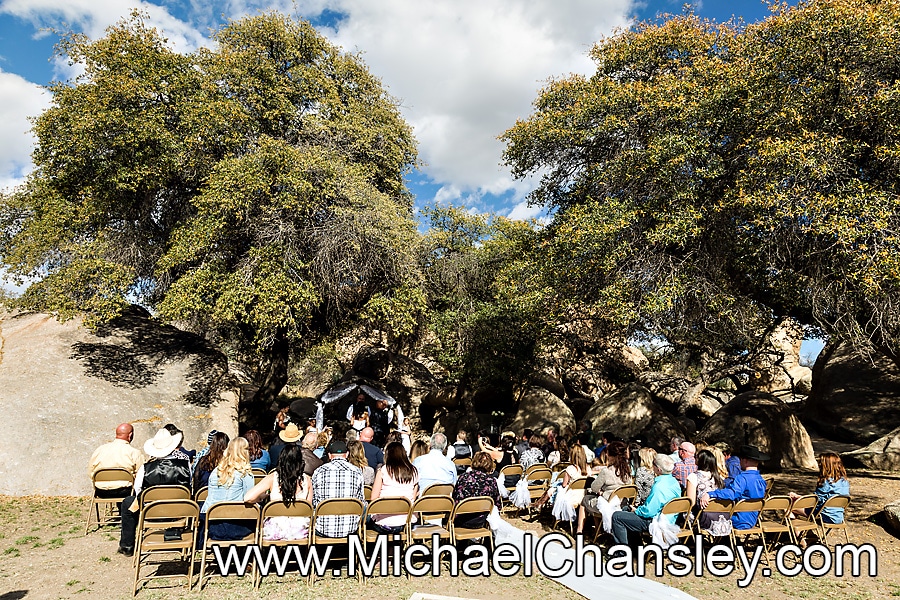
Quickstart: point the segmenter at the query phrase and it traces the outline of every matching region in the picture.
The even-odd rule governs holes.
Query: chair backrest
[[[205,501],[208,495],[208,486],[204,486],[196,491],[194,495],[194,500],[199,503],[201,503]]]
[[[242,502],[220,502],[208,507],[206,515],[206,522],[217,520],[258,520],[260,512],[259,507],[254,504],[246,504]]]
[[[664,505],[661,512],[666,515],[677,514],[682,514],[690,511],[692,507],[692,503],[689,497],[680,497],[671,500]]]
[[[529,483],[539,481],[548,481],[552,478],[552,473],[548,467],[543,466],[537,468],[529,469],[526,473],[526,478],[528,479]]]
[[[837,495],[839,496],[833,496],[829,498],[823,503],[818,512],[821,512],[821,509],[828,508],[838,508],[845,509],[849,506],[851,499],[849,496]]]
[[[537,463],[530,466],[525,470],[525,475],[530,479],[534,479],[536,478],[530,475],[536,470],[540,469],[544,469],[549,470],[548,464],[541,462],[543,463]]]
[[[705,512],[726,513],[730,514],[734,503],[732,500],[712,498],[704,509]]]
[[[371,499],[372,490],[372,486],[368,485],[364,485],[364,498],[367,502]]]
[[[791,506],[791,510],[799,510],[803,511],[807,509],[814,509],[818,501],[817,497],[814,494],[810,495],[801,496],[795,499]]]
[[[262,519],[278,516],[281,517],[312,517],[313,513],[313,507],[307,500],[295,500],[292,504],[287,504],[281,501],[277,501],[271,502],[265,505],[262,510]]]
[[[461,500],[456,506],[454,510],[454,517],[462,514],[481,513],[490,513],[494,506],[494,502],[492,498],[484,496],[476,496]]]
[[[563,471],[572,463],[565,461],[561,461],[557,463],[551,468],[554,473]]]
[[[765,499],[743,499],[735,503],[732,509],[732,515],[742,513],[757,512],[757,519],[754,527],[758,524],[761,512],[764,506]]]
[[[123,468],[103,468],[96,471],[92,476],[92,480],[94,484],[101,482],[127,482],[132,485],[134,481],[134,474]]]
[[[503,467],[500,471],[500,475],[507,476],[522,475],[524,471],[523,470],[521,464],[511,464]]]
[[[409,515],[412,505],[409,499],[402,497],[386,497],[376,499],[369,504],[366,510],[366,515],[391,515],[404,514]]]
[[[357,515],[362,516],[364,512],[365,508],[363,501],[355,498],[330,498],[322,501],[315,509],[315,516]]]
[[[585,490],[587,482],[587,477],[580,477],[570,481],[568,488],[570,490]]]
[[[765,497],[767,497],[770,495],[772,488],[774,484],[774,476],[767,476],[763,478],[766,484]]]
[[[156,501],[146,506],[142,512],[141,519],[144,521],[154,520],[153,528],[158,528],[158,521],[169,520],[179,520],[189,518],[198,519],[200,512],[200,508],[198,504],[192,500],[188,499],[166,499]]]
[[[454,458],[453,463],[458,466],[463,466],[467,467],[472,465],[472,460],[469,456],[464,458]]]
[[[429,496],[425,497],[421,497],[414,502],[411,509],[411,513],[446,513],[449,515],[455,507],[453,499],[449,496]]]
[[[187,500],[191,500],[191,492],[186,486],[178,485],[161,485],[143,489],[139,496],[139,504],[142,506],[148,503],[163,500],[182,499]]]
[[[422,492],[421,496],[451,496],[453,492],[454,488],[453,484],[448,484],[436,483],[429,486]]]
[[[263,477],[267,475],[267,471],[263,469],[259,468],[252,468],[251,472],[254,476],[258,475],[262,475]]]
[[[638,495],[638,491],[636,485],[622,485],[615,489],[610,495],[609,499],[611,500],[617,497],[623,501],[627,499],[635,499]]]
[[[789,496],[779,495],[777,496],[770,496],[765,499],[762,510],[766,512],[773,511],[782,511],[786,512],[790,511],[793,501]]]

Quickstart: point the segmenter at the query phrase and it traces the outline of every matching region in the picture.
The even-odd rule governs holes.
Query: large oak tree
[[[178,54],[138,15],[109,29],[105,37],[92,41],[75,34],[61,41],[62,52],[85,69],[75,80],[52,85],[53,106],[36,119],[35,170],[24,185],[0,199],[0,259],[11,275],[36,279],[17,302],[20,307],[55,311],[64,318],[83,313],[93,322],[111,319],[132,302],[141,303],[165,319],[203,333],[249,366],[259,402],[273,398],[286,383],[290,350],[310,346],[369,312],[383,319],[403,319],[402,312],[419,308],[389,301],[395,292],[419,284],[412,202],[402,177],[415,164],[415,142],[395,103],[358,57],[339,51],[307,24],[273,13],[231,22],[214,35],[214,48]]]

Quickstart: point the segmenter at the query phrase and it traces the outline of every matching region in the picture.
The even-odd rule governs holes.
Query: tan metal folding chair
[[[793,501],[789,496],[785,496],[779,495],[766,497],[760,516],[759,525],[762,530],[764,538],[767,534],[775,536],[770,545],[766,546],[766,553],[770,552],[774,547],[778,536],[785,533],[788,534],[789,541],[796,543],[790,523],[791,509]]]
[[[568,491],[584,490],[587,482],[587,477],[580,477],[570,481],[568,488],[559,487],[556,494],[564,494]],[[574,525],[572,520],[568,521],[570,528],[570,532],[574,537]],[[555,518],[553,527],[555,530],[561,521]],[[578,506],[575,510],[576,515],[575,520],[577,520],[577,514]]]
[[[847,523],[847,512],[851,499],[849,496],[833,496],[825,501],[815,515],[820,526],[822,543],[827,545],[827,536],[831,531],[842,530],[845,536],[845,543],[849,544],[849,537]],[[840,523],[829,523],[824,520],[821,512],[826,508],[839,508],[844,509],[844,520]]]
[[[530,481],[537,478],[532,477],[532,473],[537,470],[541,470],[545,469],[550,470],[546,462],[540,462],[542,463],[537,463],[530,466],[525,470],[524,474]]]
[[[472,459],[468,457],[464,458],[454,458],[453,463],[458,467],[463,467],[467,468],[471,466],[472,462]]]
[[[192,585],[194,564],[193,553],[199,515],[199,505],[190,499],[167,499],[145,504],[140,514],[136,535],[133,589],[134,597],[140,584],[153,579],[173,578],[186,576],[179,574],[157,574],[140,577],[141,568],[149,566],[151,557],[165,553],[177,553],[181,562],[187,562],[186,589],[190,589]],[[183,527],[179,539],[166,540],[164,523]]]
[[[138,510],[142,510],[149,505],[155,502],[166,500],[191,500],[191,495],[190,491],[186,486],[180,485],[160,485],[142,489],[136,500]],[[160,524],[161,529],[188,526],[187,522],[173,524],[167,519]],[[153,523],[152,517],[145,522],[145,527],[151,527]],[[133,559],[133,564],[137,564],[138,560],[138,556],[135,552]]]
[[[638,496],[638,490],[636,486],[632,484],[619,486],[609,495],[609,502],[618,497],[623,507],[628,500],[634,503]],[[595,543],[599,536],[604,533],[600,522],[601,516],[590,512],[594,525],[595,530],[591,543]]]
[[[790,511],[795,514],[789,521],[795,543],[799,544],[801,534],[806,535],[811,531],[819,532],[818,524],[813,513],[818,500],[814,494],[812,495],[806,495],[795,498]]]
[[[311,544],[316,545],[346,545],[350,536],[356,535],[362,541],[361,533],[363,526],[363,519],[365,512],[364,502],[356,498],[333,498],[324,500],[315,508],[313,520],[311,526]],[[316,532],[316,526],[321,518],[334,516],[356,516],[359,522],[356,528],[347,537],[333,538],[324,536]],[[311,570],[310,581],[314,582],[316,574]],[[360,578],[359,568],[357,571],[357,578]]]
[[[716,537],[708,530],[702,529],[700,524],[702,516],[708,513],[717,513],[723,515],[725,520],[730,521],[731,514],[734,503],[733,500],[712,498],[706,507],[701,509],[696,515],[692,522],[696,533],[711,538]],[[729,536],[729,544],[730,542],[730,534]]]
[[[246,504],[242,502],[219,502],[209,507],[206,513],[204,528],[204,542],[202,550],[200,577],[197,586],[202,590],[205,581],[216,575],[206,573],[207,557],[213,552],[212,546],[226,547],[230,546],[247,547],[257,543],[260,512],[259,507],[254,504]],[[220,521],[238,521],[236,520],[251,521],[256,524],[252,532],[240,540],[214,540],[209,538],[209,531],[210,525]],[[255,562],[251,561],[250,566],[255,578]]]
[[[531,500],[527,510],[529,517],[531,514],[534,502],[539,499],[548,491],[552,473],[546,465],[541,466],[535,465],[528,469],[525,476],[528,481],[528,489]]]
[[[92,484],[93,492],[89,506],[88,515],[85,531],[85,536],[89,533],[92,523],[102,528],[104,525],[121,523],[121,516],[118,512],[118,507],[122,500],[131,495],[131,487],[134,481],[134,475],[126,469],[120,468],[107,468],[96,471],[92,476]],[[121,483],[120,487],[129,491],[123,496],[119,495],[109,497],[102,497],[98,494],[103,492],[97,488],[97,483]],[[100,510],[101,505],[105,508],[102,517]]]
[[[524,472],[520,464],[513,464],[502,467],[498,475],[498,479],[501,478],[505,485],[506,478],[518,475],[520,478],[523,476]],[[507,498],[501,498],[501,510],[503,510],[511,504],[508,499],[509,494],[511,494],[515,491],[516,487],[515,485],[509,486],[503,485],[507,492]]]
[[[679,541],[683,538],[694,536],[694,532],[689,517],[693,504],[689,497],[680,497],[671,500],[664,505],[661,511],[662,515],[678,515],[683,516],[683,523],[680,530],[677,534]]]
[[[198,504],[202,505],[208,496],[208,486],[204,486],[196,491],[194,495],[194,499]]]
[[[267,476],[267,472],[263,469],[257,468],[253,468],[251,471],[254,478],[254,484],[257,484],[263,479]]]
[[[446,484],[437,483],[430,485],[420,495],[420,497],[431,496],[452,496],[454,488],[454,484]]]
[[[564,472],[567,467],[571,465],[571,463],[566,461],[560,461],[554,465],[551,469],[553,473]]]
[[[466,527],[457,525],[456,521],[459,516],[480,513],[484,513],[489,514],[494,506],[494,502],[492,498],[484,496],[480,496],[463,499],[457,504],[450,519],[451,542],[454,546],[461,540],[480,538],[488,538],[492,553],[493,551],[493,535],[491,530],[486,521],[482,527]]]
[[[369,504],[366,510],[365,521],[372,517],[388,515],[403,515],[404,519],[403,530],[389,536],[391,541],[399,541],[402,549],[409,539],[409,527],[411,515],[412,502],[404,497],[386,497],[376,499]],[[379,532],[364,525],[364,549],[368,554],[369,544],[378,541]]]
[[[310,547],[310,535],[300,539],[280,540],[268,540],[263,535],[266,518],[274,517],[307,518],[312,527],[313,507],[309,502],[301,499],[289,504],[280,501],[270,502],[263,507],[260,517],[258,532],[258,542],[263,557],[267,556],[268,548],[272,546],[281,547],[289,545],[293,546]],[[254,586],[260,588],[262,578],[258,568],[255,573]]]
[[[761,512],[764,506],[764,499],[744,499],[736,502],[732,509],[732,516],[742,513],[757,512],[756,520],[750,528],[740,529],[732,528],[731,536],[732,548],[736,548],[737,544],[739,538],[744,539],[754,535],[759,536],[764,552],[766,547],[764,535],[763,531],[759,523]],[[763,552],[768,566],[769,560],[768,553]]]
[[[366,502],[371,501],[372,486],[368,485],[364,485],[364,498]]]

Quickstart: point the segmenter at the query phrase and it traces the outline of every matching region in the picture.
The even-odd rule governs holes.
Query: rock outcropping
[[[185,432],[184,446],[190,449],[205,445],[207,432],[214,428],[236,436],[238,393],[231,387],[225,357],[211,348],[200,338],[172,327],[159,325],[137,309],[93,333],[74,320],[60,324],[52,315],[31,313],[5,316],[0,321],[2,352],[0,366],[0,408],[7,431],[14,433],[0,438],[0,493],[15,495],[39,494],[58,495],[90,493],[88,461],[95,448],[113,438],[116,425],[129,421],[135,426],[134,446],[139,448],[164,425],[172,422]]]
[[[855,458],[867,467],[879,470],[900,471],[900,427],[885,436],[873,442],[867,446],[853,451],[844,453],[844,456]]]
[[[803,415],[820,433],[838,440],[864,445],[872,442],[900,426],[900,368],[885,355],[873,354],[869,357],[864,356],[847,343],[828,343],[814,364],[812,389]]]
[[[637,383],[632,383],[624,386],[617,391],[598,399],[585,415],[585,420],[590,420],[594,432],[610,431],[622,439],[641,438],[643,445],[661,448],[668,447],[671,437],[676,436],[685,437],[686,431],[680,422],[672,415],[655,403],[649,390]]]
[[[725,442],[734,448],[749,444],[757,446],[772,457],[765,465],[768,470],[783,468],[817,469],[817,464],[810,437],[802,424],[787,404],[773,395],[761,392],[745,392],[737,396],[713,415],[696,437],[708,443]]]

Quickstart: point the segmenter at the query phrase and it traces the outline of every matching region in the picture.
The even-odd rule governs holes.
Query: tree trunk
[[[278,331],[274,343],[261,361],[259,373],[256,378],[258,388],[250,397],[244,399],[241,409],[241,421],[249,427],[263,431],[267,431],[272,427],[269,417],[276,399],[283,388],[287,385],[290,350],[290,344],[284,331]]]

